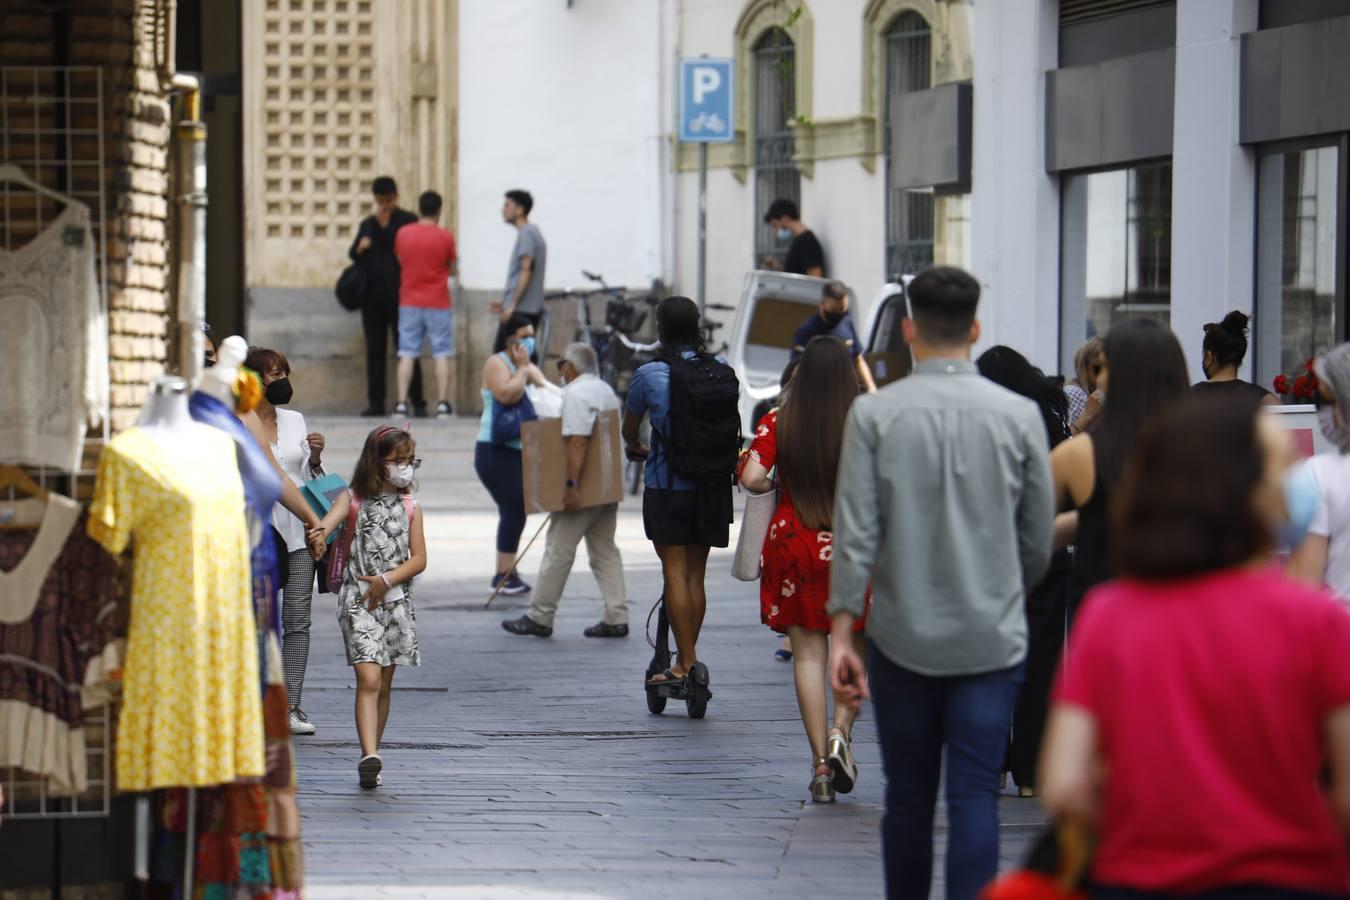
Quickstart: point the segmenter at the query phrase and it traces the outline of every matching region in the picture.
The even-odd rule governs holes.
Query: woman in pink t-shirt
[[[1241,888],[1242,898],[1350,895],[1350,616],[1325,593],[1290,581],[1266,562],[1274,544],[1294,537],[1307,521],[1290,522],[1289,510],[1299,510],[1298,479],[1287,478],[1294,455],[1290,439],[1268,415],[1255,415],[1249,403],[1189,401],[1161,418],[1138,443],[1115,510],[1119,579],[1091,593],[1072,631],[1041,764],[1043,801],[1052,814],[1094,830],[1098,841],[1092,872],[1094,896],[1114,898],[1144,894],[1198,895]]]

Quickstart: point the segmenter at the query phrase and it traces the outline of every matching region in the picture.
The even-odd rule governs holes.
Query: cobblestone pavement
[[[633,628],[628,640],[586,640],[580,631],[600,618],[601,602],[581,549],[551,640],[513,636],[500,629],[501,618],[522,614],[526,599],[499,598],[486,610],[496,512],[472,471],[475,422],[415,422],[423,468],[418,495],[426,511],[430,566],[414,589],[423,666],[398,672],[384,750],[384,787],[370,793],[358,789],[355,768],[359,755],[352,718],[353,678],[345,663],[331,595],[315,598],[312,650],[303,704],[319,733],[296,741],[309,897],[614,898],[880,897],[882,889],[878,827],[882,794],[879,753],[869,713],[858,724],[854,744],[863,771],[858,789],[832,806],[809,804],[810,755],[796,710],[790,667],[772,659],[776,640],[759,622],[757,588],[729,578],[730,552],[715,553],[710,565],[710,602],[699,656],[710,665],[713,695],[706,720],[692,721],[674,701],[659,718],[646,711],[641,681],[650,653],[642,626],[659,592],[659,564],[642,534],[639,502],[625,502],[619,526]],[[327,435],[329,469],[347,477],[371,420],[318,418],[309,424]],[[1034,802],[1004,797],[1004,862],[1018,859],[1042,817]],[[542,536],[520,569],[531,582],[542,553]],[[526,527],[526,540],[544,520],[536,515]]]

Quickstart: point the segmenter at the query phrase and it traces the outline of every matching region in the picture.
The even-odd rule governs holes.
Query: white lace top
[[[108,327],[100,306],[89,210],[85,205],[72,200],[51,224],[31,242],[9,251],[0,250],[0,377],[0,464],[47,465],[74,472],[79,468],[87,425],[99,425],[105,412],[108,393]]]

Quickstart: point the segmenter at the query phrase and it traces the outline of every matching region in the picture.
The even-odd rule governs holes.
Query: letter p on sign
[[[693,103],[698,104],[705,103],[705,98],[708,93],[716,91],[721,86],[721,75],[715,67],[695,67],[693,74]]]

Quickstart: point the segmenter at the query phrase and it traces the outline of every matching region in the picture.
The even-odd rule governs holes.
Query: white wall
[[[1045,172],[1044,84],[1046,71],[1058,63],[1057,0],[977,0],[974,27],[974,84],[972,184],[972,270],[983,286],[980,316],[984,328],[981,348],[1000,343],[1015,347],[1049,372],[1058,372],[1059,246],[1059,193],[1057,181]]]
[[[860,302],[855,314],[861,321],[872,296],[885,280],[883,161],[877,157],[876,173],[868,173],[857,158],[816,161],[812,178],[802,177],[802,212],[804,222],[817,234],[826,252],[830,274],[852,285]],[[811,116],[815,121],[859,116],[862,100],[863,0],[807,0],[814,31]],[[749,168],[745,184],[736,180],[728,169],[712,169],[708,181],[708,243],[707,288],[709,301],[734,304],[739,298],[745,276],[754,260],[754,230],[764,211],[755,207],[754,172]],[[735,25],[744,5],[743,0],[686,0],[679,4],[681,12],[677,56],[733,57],[735,52]],[[677,254],[675,289],[692,297],[697,289],[697,172],[681,172],[677,177],[678,207],[675,222]],[[774,198],[761,198],[764,205]]]
[[[582,0],[570,8],[561,0],[466,0],[460,3],[459,228],[462,285],[470,289],[499,289],[504,283],[515,232],[503,223],[500,214],[504,190],[523,187],[533,194],[536,206],[531,218],[543,230],[548,246],[546,284],[549,290],[583,285],[582,268],[603,273],[611,284],[641,287],[663,274],[665,242],[662,207],[665,135],[669,128],[662,69],[669,61],[662,49],[664,1]]]

